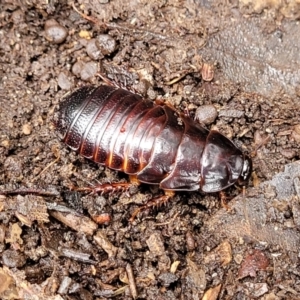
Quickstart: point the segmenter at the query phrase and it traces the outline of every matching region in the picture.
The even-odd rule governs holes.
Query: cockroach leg
[[[219,195],[221,202],[221,206],[227,210],[230,210],[230,208],[228,204],[230,200],[232,200],[233,197],[229,197],[226,193],[225,191],[221,191],[220,190]],[[243,198],[245,198],[246,192],[246,187],[244,186],[236,186],[236,187],[242,194]]]
[[[118,182],[116,183],[106,183],[92,186],[82,187],[71,187],[71,189],[80,192],[86,192],[92,194],[102,194],[100,195],[107,194],[124,192],[128,191],[133,184],[132,183],[128,183]]]
[[[221,206],[227,210],[231,210],[230,209],[228,205],[229,200],[230,200],[227,194],[225,193],[227,192],[221,191],[220,190],[219,194],[221,202]]]
[[[70,190],[75,190],[81,192],[85,192],[93,194],[106,194],[119,193],[128,191],[131,187],[136,186],[138,186],[140,183],[137,179],[135,175],[131,175],[130,178],[130,182],[122,182],[106,183],[100,184],[84,187],[73,187],[75,186],[69,187],[72,189]]]
[[[102,73],[97,73],[97,77],[98,75],[104,82],[106,84],[110,86],[117,87],[121,87],[117,84],[118,83],[109,79]]]
[[[160,196],[149,200],[146,204],[136,209],[131,216],[132,217],[128,220],[131,222],[133,222],[137,215],[141,212],[148,209],[155,207],[159,207],[164,204],[168,202],[170,199],[174,197],[175,193],[176,192],[165,190],[165,195]]]
[[[133,88],[126,85],[126,81],[125,84],[122,84],[116,80],[107,78],[103,73],[97,73],[96,75],[100,77],[104,82],[106,84],[109,86],[117,88],[120,88],[128,91],[132,93],[137,93],[137,91]]]
[[[137,185],[135,186],[140,185],[140,181],[137,179],[137,175],[131,175],[129,176],[130,182],[132,185]]]
[[[99,24],[99,21],[95,18],[87,15],[79,11],[76,7],[74,3],[72,5],[74,10],[82,17],[87,20],[95,24]]]
[[[252,158],[256,156],[257,156],[258,150],[267,144],[271,139],[270,135],[265,135],[267,136],[261,136],[263,137],[259,136],[258,139],[257,137],[258,141],[259,142],[255,143],[255,147],[253,151],[252,151],[250,155]]]
[[[191,118],[190,112],[188,108],[189,107],[185,107],[182,114],[184,117]]]

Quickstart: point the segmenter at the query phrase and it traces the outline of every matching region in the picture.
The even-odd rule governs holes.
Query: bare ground
[[[300,156],[299,69],[300,55],[299,4],[295,1],[243,1],[224,4],[216,1],[126,1],[90,1],[62,2],[23,1],[4,0],[0,4],[0,181],[1,186],[0,207],[0,299],[266,299],[300,299],[299,251],[300,205]],[[179,111],[188,111],[192,117],[200,115],[203,104],[213,105],[219,111],[216,120],[208,122],[207,128],[216,128],[231,139],[244,151],[254,154],[253,163],[254,174],[245,194],[233,187],[227,194],[235,198],[229,203],[229,211],[222,208],[218,196],[200,193],[178,193],[168,205],[141,215],[131,224],[129,219],[134,210],[150,197],[161,193],[156,187],[142,186],[129,195],[87,195],[70,191],[70,187],[129,179],[124,175],[98,166],[66,148],[58,139],[51,122],[54,111],[65,94],[80,86],[100,83],[98,71],[149,98],[170,101]],[[5,191],[16,191],[6,196]]]

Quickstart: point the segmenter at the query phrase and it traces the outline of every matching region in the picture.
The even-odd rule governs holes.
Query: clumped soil
[[[299,253],[300,203],[300,151],[299,74],[300,45],[297,2],[269,1],[243,1],[225,4],[221,1],[126,1],[41,1],[21,1],[5,0],[0,3],[0,264],[0,299],[269,299],[300,299]],[[149,199],[162,193],[157,187],[144,185],[126,192],[107,195],[94,195],[76,191],[74,187],[85,187],[100,183],[128,181],[128,177],[82,158],[60,142],[51,121],[59,103],[66,94],[81,86],[101,83],[100,74],[152,100],[167,101],[177,109],[199,120],[209,129],[217,129],[232,140],[244,151],[253,156],[253,177],[244,191],[234,187],[225,192],[232,200],[226,209],[222,207],[219,195],[198,193],[178,193],[167,205],[139,214],[133,222],[129,222],[132,213]]]

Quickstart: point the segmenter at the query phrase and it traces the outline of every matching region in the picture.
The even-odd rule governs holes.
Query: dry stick
[[[128,278],[129,282],[129,286],[131,294],[134,299],[136,299],[138,295],[137,292],[136,283],[135,285],[135,280],[132,268],[130,264],[128,263],[126,266],[126,271]]]
[[[13,190],[4,190],[0,191],[0,195],[25,195],[29,194],[41,196],[51,196],[56,197],[60,195],[61,194],[57,191],[49,191],[36,187],[37,188],[27,187],[20,187],[22,188],[17,188]]]

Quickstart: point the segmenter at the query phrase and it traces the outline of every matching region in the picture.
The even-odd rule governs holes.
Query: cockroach
[[[165,191],[165,195],[151,201],[146,207],[153,206],[168,200],[174,191],[193,191],[200,190],[206,193],[219,192],[234,184],[244,184],[249,178],[251,171],[251,159],[240,150],[225,136],[214,130],[209,131],[183,114],[179,113],[171,106],[162,102],[153,102],[122,88],[108,85],[99,86],[83,86],[65,98],[54,117],[54,124],[63,142],[81,155],[95,162],[130,175],[133,182],[137,183],[155,184]],[[101,187],[95,187],[96,191],[119,190],[127,185],[123,183],[121,184],[113,183],[109,189],[106,184]]]

